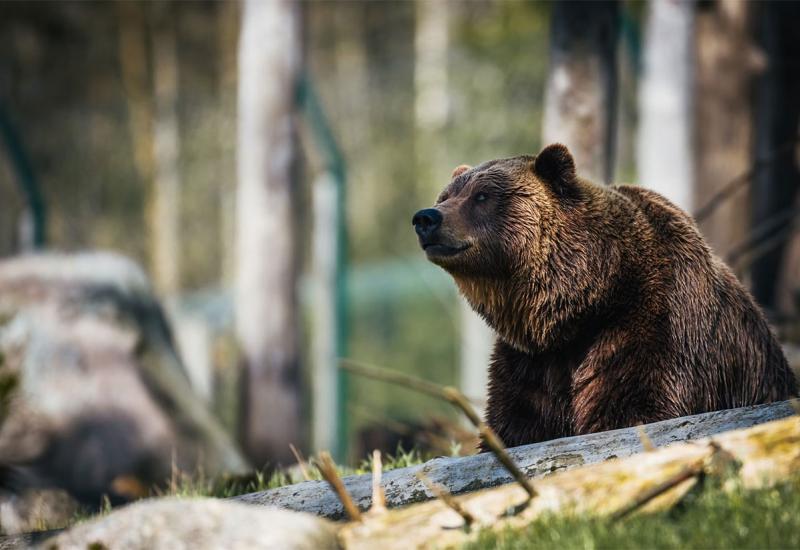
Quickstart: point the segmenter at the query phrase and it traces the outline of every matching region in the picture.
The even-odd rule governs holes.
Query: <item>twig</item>
[[[704,465],[702,461],[685,467],[677,473],[663,482],[643,492],[639,495],[628,505],[614,513],[611,518],[614,522],[622,519],[643,506],[658,496],[664,493],[678,485],[684,481],[700,475],[704,469]]]
[[[742,260],[735,262],[731,262],[731,265],[739,270],[744,270],[752,266],[755,262],[786,241],[798,230],[798,223],[792,223],[773,235],[769,238],[765,239],[757,246],[750,250],[750,253]]]
[[[340,367],[355,374],[369,378],[399,385],[439,399],[448,399],[443,393],[443,386],[420,378],[396,371],[348,358],[339,358]],[[483,405],[483,400],[471,398],[464,396],[465,400],[470,403],[475,402],[480,405]]]
[[[382,513],[386,511],[385,495],[381,484],[382,476],[382,463],[380,450],[373,450],[372,461],[372,506],[369,512],[376,513]]]
[[[646,452],[654,451],[656,448],[652,441],[649,437],[643,425],[639,425],[637,428],[637,432],[639,436],[642,446]]]
[[[492,429],[482,421],[465,396],[458,389],[451,387],[442,387],[436,384],[408,375],[394,371],[372,367],[346,359],[341,359],[341,367],[355,374],[374,379],[396,384],[448,401],[462,411],[477,429],[483,442],[528,494],[529,500],[535,497],[537,493],[529,479],[514,462],[508,454],[502,442]]]
[[[298,464],[301,474],[305,481],[309,481],[313,479],[312,478],[307,468],[307,464],[302,455],[296,447],[291,443],[289,445],[290,449],[296,460]]]
[[[455,388],[451,387],[444,387],[443,392],[446,399],[461,409],[478,430],[480,436],[484,443],[509,472],[514,477],[515,481],[521,485],[528,495],[529,500],[537,496],[537,493],[528,477],[523,473],[510,456],[501,440],[491,428],[482,421],[462,393]]]
[[[341,368],[355,374],[369,378],[403,386],[410,389],[441,399],[448,399],[444,394],[442,387],[434,383],[412,376],[399,372],[368,365],[364,363],[350,359],[343,358],[339,360]]]
[[[764,242],[764,239],[770,237],[775,230],[788,228],[794,220],[800,213],[800,209],[796,208],[788,208],[774,215],[760,224],[748,235],[746,239],[732,247],[727,256],[727,263],[734,264],[738,259]]]
[[[710,217],[719,206],[739,189],[751,183],[752,179],[756,173],[762,166],[774,162],[776,158],[792,150],[800,138],[800,134],[791,140],[784,143],[763,157],[757,160],[744,172],[735,177],[719,189],[694,215],[695,221],[699,223]]]
[[[447,506],[459,515],[464,520],[465,528],[469,529],[470,526],[475,522],[475,518],[466,510],[459,503],[445,487],[435,483],[426,476],[422,471],[417,471],[416,476],[428,489],[435,497],[439,499]]]
[[[328,452],[322,451],[319,456],[317,467],[323,477],[328,483],[337,495],[343,506],[345,511],[352,521],[360,521],[362,516],[358,508],[347,491],[336,469],[335,463]]]

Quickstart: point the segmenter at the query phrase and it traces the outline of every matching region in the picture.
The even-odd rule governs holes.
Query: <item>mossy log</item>
[[[513,478],[491,454],[486,453],[461,458],[438,458],[417,466],[384,472],[383,479],[387,507],[395,507],[433,499],[434,495],[416,476],[420,472],[437,485],[444,487],[452,494],[460,494],[509,483]],[[590,464],[602,462],[614,457],[627,457],[644,451],[639,427],[635,427],[555,440],[509,449],[509,453],[525,474],[533,478]],[[789,416],[795,412],[789,402],[776,403],[690,416],[650,424],[643,427],[649,439],[657,446],[715,435],[727,431],[749,427]],[[325,481],[310,481],[302,483],[235,497],[249,503],[276,506],[287,509],[308,512],[333,519],[344,519],[344,512],[340,501]],[[370,508],[372,491],[370,474],[344,477],[344,486],[362,511]]]
[[[800,418],[794,416],[747,429],[734,431],[713,438],[677,444],[625,458],[620,458],[544,478],[535,483],[538,495],[517,513],[508,513],[527,501],[527,494],[518,484],[510,484],[465,495],[457,499],[460,508],[474,519],[471,528],[465,528],[463,516],[440,499],[378,514],[365,514],[362,521],[345,524],[339,531],[339,539],[343,547],[350,549],[379,548],[383,550],[456,546],[475,538],[481,529],[503,530],[509,527],[522,527],[545,513],[572,514],[613,517],[644,510],[653,511],[673,505],[696,483],[700,475],[724,471],[729,475],[737,477],[745,488],[764,487],[789,478],[800,464]]]

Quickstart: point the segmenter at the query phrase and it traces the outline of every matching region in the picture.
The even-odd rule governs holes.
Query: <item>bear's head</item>
[[[548,252],[546,224],[554,222],[557,211],[576,199],[578,191],[574,160],[565,145],[556,144],[545,148],[538,156],[522,156],[486,162],[474,168],[463,165],[454,170],[451,181],[439,196],[434,206],[416,212],[412,221],[420,243],[428,259],[451,273],[457,281],[474,277],[507,279],[509,274],[526,272]]]
[[[413,222],[421,246],[430,260],[450,273],[462,293],[474,308],[505,340],[523,351],[550,343],[570,317],[585,309],[595,295],[604,292],[604,285],[595,261],[603,256],[587,228],[592,195],[598,192],[596,187],[577,177],[573,157],[565,146],[554,143],[535,156],[523,156],[486,162],[476,167],[460,166],[454,170],[451,181],[440,195],[433,207],[421,210],[414,215]]]

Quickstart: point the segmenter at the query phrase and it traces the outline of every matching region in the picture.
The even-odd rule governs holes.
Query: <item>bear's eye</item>
[[[474,199],[477,202],[483,202],[487,200],[488,198],[488,194],[484,192],[477,192],[479,193],[475,194]]]

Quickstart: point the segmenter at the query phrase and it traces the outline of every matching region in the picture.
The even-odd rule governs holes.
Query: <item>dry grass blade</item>
[[[466,510],[459,503],[446,488],[433,482],[423,472],[419,471],[416,476],[430,491],[435,497],[439,499],[447,506],[459,515],[463,519],[465,528],[469,529],[470,526],[475,522],[475,518]]]
[[[386,511],[385,495],[381,484],[382,480],[382,463],[380,450],[373,450],[372,461],[372,506],[370,511],[374,513],[381,513]]]
[[[657,449],[648,435],[643,425],[639,425],[637,428],[637,432],[641,441],[643,449],[648,452]]]
[[[681,483],[702,473],[704,468],[702,463],[698,463],[692,465],[686,466],[677,473],[663,482],[643,492],[639,495],[629,504],[612,515],[612,520],[616,521],[622,519],[642,507],[655,498],[675,487]]]
[[[313,479],[312,478],[308,469],[308,466],[302,455],[296,447],[291,443],[289,445],[290,449],[296,460],[302,476],[305,481],[309,481]]]
[[[338,473],[334,462],[331,456],[328,452],[322,451],[319,456],[317,467],[323,477],[328,483],[337,495],[343,506],[346,513],[352,521],[360,521],[362,516],[358,508],[347,491]]]

